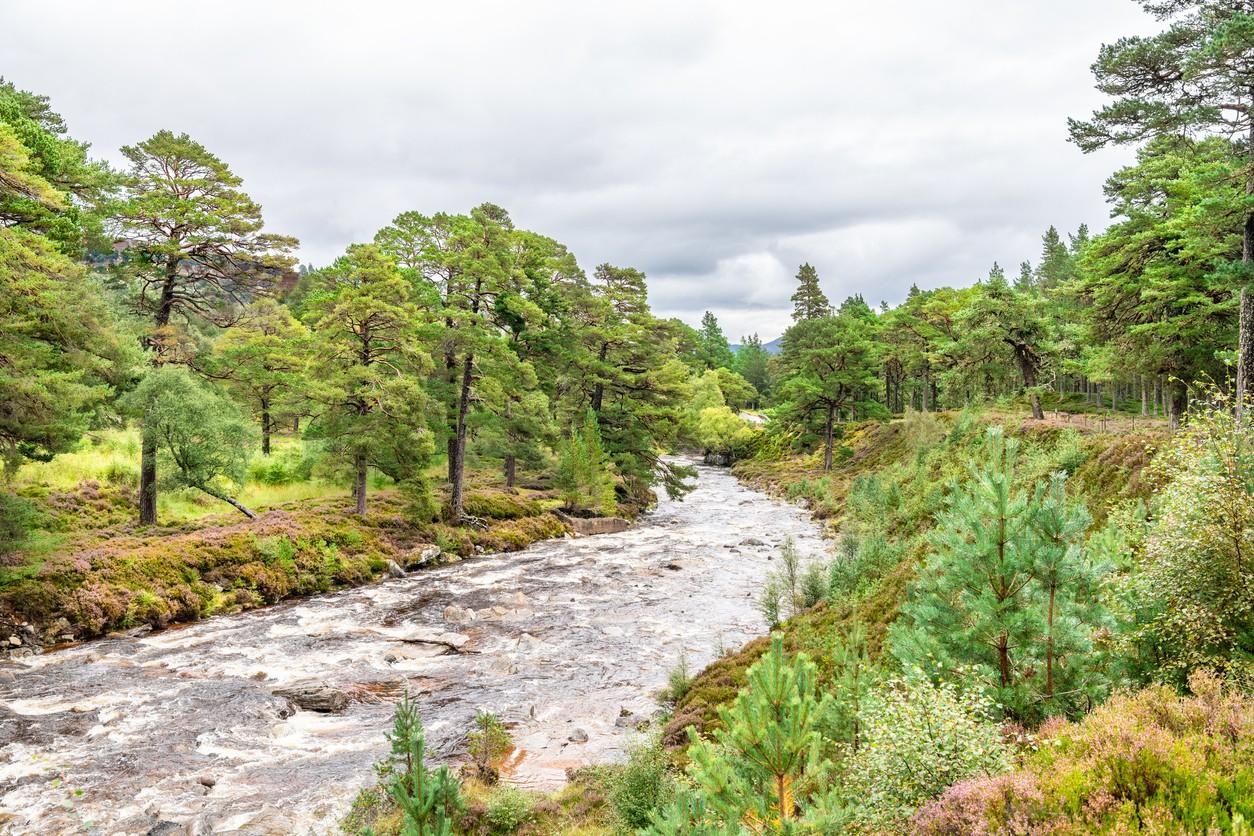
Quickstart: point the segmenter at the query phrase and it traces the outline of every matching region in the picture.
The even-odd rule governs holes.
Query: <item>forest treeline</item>
[[[776,407],[779,421],[798,430],[797,445],[831,437],[840,421],[1016,397],[1040,416],[1042,396],[1065,408],[1106,405],[1180,418],[1190,381],[1229,381],[1235,363],[1244,193],[1242,148],[1218,139],[1165,138],[1146,145],[1137,164],[1113,174],[1106,188],[1118,220],[1102,235],[1044,233],[1041,257],[1009,279],[998,265],[974,285],[911,291],[901,305],[873,308],[857,295],[831,306],[811,265],[799,268],[794,317],[779,357],[770,357],[755,334],[733,350],[712,313],[696,328],[652,315],[642,272],[603,263],[588,275],[557,240],[515,227],[507,212],[489,203],[462,214],[407,212],[325,268],[294,267],[295,239],[265,231],[261,210],[226,164],[188,136],[162,132],[122,151],[130,166],[118,172],[91,158],[43,98],[6,84],[2,88],[4,308],[1,444],[7,472],[74,448],[88,429],[130,420],[144,426],[139,519],[153,522],[158,484],[184,484],[224,497],[256,450],[268,455],[273,433],[300,431],[321,445],[326,471],[353,484],[359,509],[367,505],[367,470],[378,470],[409,490],[422,514],[431,513],[430,463],[442,456],[450,489],[447,516],[460,518],[466,462],[495,462],[510,485],[519,469],[562,457],[571,507],[611,511],[617,501],[643,504],[656,478],[679,491],[682,473],[658,454],[681,444],[739,456],[758,434],[736,413],[747,407]]]
[[[1018,402],[1040,419],[1046,405],[1066,411],[1108,408],[1165,416],[1177,427],[1197,382],[1244,388],[1238,345],[1243,293],[1250,276],[1250,231],[1254,228],[1247,112],[1229,106],[1241,55],[1216,52],[1209,21],[1192,21],[1188,43],[1130,40],[1105,49],[1094,69],[1113,102],[1087,122],[1072,122],[1072,138],[1087,151],[1111,143],[1141,142],[1136,163],[1113,173],[1105,186],[1114,221],[1102,234],[1044,232],[1040,257],[1009,275],[995,261],[987,277],[963,286],[911,290],[902,304],[873,307],[857,294],[833,306],[811,264],[798,268],[793,318],[776,358],[754,334],[734,350],[711,312],[697,328],[652,314],[643,272],[604,263],[587,273],[558,240],[516,227],[506,210],[486,203],[463,214],[406,212],[323,268],[295,264],[296,239],[266,230],[260,208],[225,162],[187,135],[164,131],[124,149],[121,171],[92,158],[44,98],[6,83],[0,88],[0,241],[4,290],[0,354],[0,449],[9,478],[24,463],[73,450],[89,429],[130,422],[142,428],[137,519],[153,523],[159,486],[193,487],[247,509],[230,496],[256,452],[268,455],[274,433],[301,434],[318,449],[320,474],[350,484],[359,512],[367,508],[371,472],[384,474],[406,493],[416,516],[463,520],[466,464],[498,467],[508,487],[521,468],[553,468],[570,509],[595,514],[649,503],[653,483],[681,493],[685,471],[661,456],[677,447],[697,447],[724,460],[746,455],[764,435],[739,412],[768,406],[796,449],[821,439],[829,469],[840,422],[991,402]],[[1208,67],[1206,83],[1156,78],[1163,56]],[[447,497],[438,508],[431,484],[439,460]]]

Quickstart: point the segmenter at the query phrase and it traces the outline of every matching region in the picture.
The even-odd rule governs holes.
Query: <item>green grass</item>
[[[48,462],[30,462],[22,465],[12,484],[18,492],[38,486],[58,490],[70,490],[87,481],[120,485],[136,485],[139,479],[140,435],[137,429],[97,431],[86,436],[74,451],[59,455]],[[348,488],[313,478],[288,484],[265,484],[250,479],[234,496],[251,510],[262,511],[290,503],[349,495]],[[163,490],[158,494],[158,517],[165,525],[190,521],[230,511],[229,506],[195,489]],[[304,445],[300,439],[277,436],[272,440],[271,460],[290,455],[300,456]],[[252,461],[253,465],[268,460],[257,451]]]

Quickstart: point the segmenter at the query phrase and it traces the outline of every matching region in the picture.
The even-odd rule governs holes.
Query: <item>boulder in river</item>
[[[469,640],[468,635],[452,632],[436,632],[425,630],[421,630],[395,637],[400,641],[411,644],[420,644],[441,646],[445,648],[445,653],[460,653]]]
[[[576,728],[568,737],[568,741],[579,744],[588,742],[589,736],[587,732],[581,728]]]
[[[574,517],[559,511],[553,513],[567,525],[571,528],[574,533],[581,536],[588,536],[621,532],[631,527],[632,523],[625,519],[617,517],[596,517],[590,518]]]
[[[388,559],[387,564],[387,572],[390,577],[397,578],[403,577],[405,573],[404,569],[394,561]]]
[[[445,607],[442,614],[445,621],[453,623],[467,622],[475,620],[477,616],[476,612],[472,609],[452,604]]]
[[[323,683],[311,682],[307,683],[297,683],[284,688],[275,689],[274,694],[287,699],[301,709],[324,713],[337,713],[343,711],[348,705],[350,700],[347,693]]]
[[[441,552],[440,546],[432,544],[421,544],[411,548],[401,556],[401,563],[405,569],[410,570],[437,565]]]

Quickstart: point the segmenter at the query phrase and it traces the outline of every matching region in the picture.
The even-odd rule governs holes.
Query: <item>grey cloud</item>
[[[11,0],[0,7],[5,75],[21,86],[49,95],[76,135],[116,162],[116,148],[164,128],[189,131],[240,172],[273,228],[302,238],[301,259],[323,264],[406,209],[461,211],[487,199],[508,207],[518,223],[567,242],[587,269],[603,261],[639,266],[650,275],[654,309],[695,323],[706,308],[723,317],[726,333],[774,337],[788,324],[793,277],[800,260],[814,262],[833,301],[859,291],[872,303],[900,301],[909,286],[973,282],[996,259],[1009,269],[1036,255],[1045,226],[1104,225],[1100,182],[1128,157],[1120,151],[1085,157],[1065,141],[1065,117],[1084,114],[1100,102],[1087,71],[1100,43],[1155,26],[1131,0],[1063,0],[1045,5],[986,0],[863,2],[579,2],[345,3],[237,0],[197,6],[138,0],[115,5],[78,0]]]

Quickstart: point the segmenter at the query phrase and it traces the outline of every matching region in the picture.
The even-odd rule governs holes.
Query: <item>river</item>
[[[177,822],[184,833],[332,833],[385,749],[393,701],[407,688],[419,701],[431,746],[438,757],[458,757],[475,710],[493,710],[511,727],[518,753],[510,780],[538,789],[560,786],[568,767],[621,758],[635,722],[658,709],[654,696],[682,655],[695,673],[724,648],[733,649],[764,630],[754,599],[785,535],[794,537],[804,555],[819,555],[827,547],[805,512],[742,486],[724,470],[701,466],[696,489],[680,502],[665,499],[635,527],[620,533],[541,543],[513,554],[489,555],[380,583],[135,637],[102,640],[8,663],[0,671],[0,832],[20,834],[146,834],[159,821]],[[296,710],[273,690],[308,681],[324,682],[353,696],[346,711],[330,714]],[[455,655],[440,645],[412,641],[439,636],[461,646]]]

